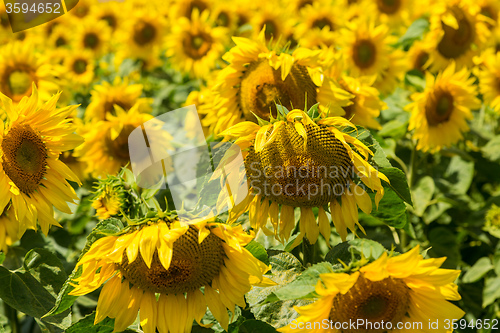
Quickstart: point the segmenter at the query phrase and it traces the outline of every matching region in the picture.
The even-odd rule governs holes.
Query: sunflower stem
[[[14,333],[18,333],[20,332],[20,328],[17,310],[11,307],[7,304],[4,302],[3,304],[5,316],[8,318],[8,322],[10,322],[11,328],[11,332]]]
[[[410,190],[412,187],[413,183],[415,174],[416,164],[416,144],[414,144],[412,148],[410,160],[408,176],[408,183]]]

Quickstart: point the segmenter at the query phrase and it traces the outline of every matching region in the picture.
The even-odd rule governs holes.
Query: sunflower
[[[281,332],[383,332],[451,332],[445,328],[446,320],[453,321],[462,317],[464,312],[448,301],[461,300],[457,286],[454,282],[460,274],[459,270],[444,269],[439,268],[447,258],[425,259],[419,254],[419,245],[406,253],[390,257],[384,252],[380,258],[356,271],[348,273],[322,273],[315,289],[320,298],[312,304],[294,308],[301,316],[289,325],[277,330]],[[342,330],[342,324],[355,322],[357,327]],[[438,328],[432,330],[427,323],[439,321]],[[327,328],[318,324],[328,322]],[[378,326],[385,325],[380,329],[373,329]]]
[[[97,5],[91,7],[90,15],[100,20],[105,21],[113,32],[121,29],[123,21],[124,20],[121,7],[124,4],[118,4],[112,0],[111,2],[101,3]]]
[[[227,310],[234,311],[235,305],[245,307],[244,295],[256,284],[268,282],[263,275],[269,268],[253,256],[244,246],[253,239],[253,235],[246,234],[240,226],[232,226],[211,220],[195,219],[189,222],[180,222],[176,216],[162,213],[148,222],[132,226],[127,231],[118,236],[106,236],[96,241],[78,263],[76,267],[82,267],[82,275],[75,280],[76,288],[69,294],[79,296],[92,292],[104,284],[98,301],[95,324],[107,317],[115,318],[114,331],[121,331],[134,322],[139,312],[141,326],[145,333],[190,332],[194,320],[201,324],[201,319],[205,314],[207,306],[224,329],[228,330],[229,318]],[[115,306],[128,303],[128,307]]]
[[[404,76],[408,69],[407,66],[406,53],[399,49],[394,49],[388,54],[387,59],[389,63],[389,66],[382,70],[377,77],[374,86],[379,91],[381,95],[386,96],[392,94],[402,80],[403,80]]]
[[[387,25],[383,24],[376,25],[373,21],[359,19],[346,23],[346,27],[340,31],[339,43],[342,48],[343,60],[346,64],[345,68],[349,70],[350,76],[356,77],[367,75],[379,75],[390,66],[389,56],[392,51],[390,45],[396,42],[395,36],[389,35],[389,30]]]
[[[91,102],[85,112],[84,118],[86,122],[98,121],[106,119],[107,114],[115,115],[115,110],[114,106],[116,105],[125,110],[130,110],[135,104],[140,112],[151,112],[151,107],[152,99],[148,98],[142,98],[143,85],[139,84],[130,84],[129,79],[125,78],[116,77],[112,83],[102,82],[102,84],[94,86],[91,92]]]
[[[91,52],[86,50],[79,50],[77,51],[71,51],[66,54],[63,61],[64,74],[68,81],[68,86],[74,87],[74,90],[78,90],[82,88],[86,88],[90,85],[94,78],[94,58]]]
[[[480,8],[475,4],[468,0],[454,0],[450,1],[441,1],[434,4],[430,20],[430,31],[426,36],[424,40],[431,51],[430,56],[431,70],[435,72],[442,70],[448,66],[451,60],[456,63],[457,68],[464,66],[471,66],[473,57],[478,54],[488,39],[489,31],[485,22],[486,17],[480,14]]]
[[[455,71],[455,66],[453,62],[452,64],[434,78],[432,74],[426,72],[426,89],[421,93],[416,93],[411,96],[413,102],[405,107],[412,112],[409,124],[408,130],[414,130],[413,137],[418,140],[417,149],[425,151],[429,150],[433,152],[439,151],[441,148],[449,146],[459,141],[463,137],[461,133],[470,130],[465,120],[472,119],[471,109],[478,109],[481,105],[480,101],[476,98],[477,92],[477,88],[474,84],[475,79],[470,77],[470,73],[465,67],[459,71]]]
[[[212,7],[212,1],[206,0],[174,0],[169,14],[172,21],[174,21],[181,17],[189,18],[193,16],[192,15],[194,11],[199,11],[197,12],[202,13],[205,11],[211,11]]]
[[[391,29],[401,35],[419,15],[414,12],[419,10],[414,7],[416,7],[413,0],[362,0],[360,5],[369,13],[373,13],[372,15],[380,22],[388,25]]]
[[[122,40],[128,47],[129,56],[133,58],[140,58],[144,55],[152,52],[159,47],[164,36],[166,24],[162,16],[146,7],[142,10],[136,10],[133,14],[124,24],[124,28]]]
[[[126,191],[123,185],[112,181],[115,177],[111,177],[111,182],[109,179],[100,186],[96,192],[92,203],[92,207],[96,210],[96,216],[100,219],[106,219],[112,216],[119,215],[121,210],[124,209],[125,197]]]
[[[305,235],[311,243],[315,243],[320,232],[328,242],[330,235],[330,224],[324,209],[329,203],[334,224],[342,239],[346,239],[348,227],[355,234],[355,223],[363,230],[358,221],[358,205],[367,215],[371,212],[372,204],[369,196],[364,189],[364,185],[376,192],[374,203],[378,204],[384,193],[380,179],[389,182],[386,176],[374,169],[367,161],[369,155],[373,154],[361,141],[341,131],[338,127],[356,127],[343,117],[311,118],[315,111],[315,106],[307,112],[296,109],[267,122],[260,120],[262,126],[251,122],[242,122],[220,134],[226,140],[234,139],[244,152],[246,175],[254,196],[249,208],[249,216],[252,227],[256,229],[262,229],[266,234],[270,234],[266,227],[268,215],[274,228],[274,236],[281,241],[287,240],[295,226],[294,217],[294,207],[300,207],[301,212],[300,225],[300,233],[293,245],[298,245]],[[318,207],[318,226],[312,208]],[[359,185],[354,182],[359,178],[364,184]]]
[[[424,74],[430,64],[429,61],[429,49],[426,48],[425,44],[421,41],[415,41],[412,45],[408,51],[407,56],[407,62],[408,62],[407,66],[409,70],[417,70]]]
[[[18,103],[24,96],[28,96],[32,94],[32,83],[36,84],[39,90],[39,96],[43,101],[47,101],[53,93],[55,93],[59,87],[56,80],[53,76],[54,67],[48,61],[39,54],[33,51],[33,46],[29,43],[13,42],[3,46],[0,50],[0,91],[8,97],[15,103]]]
[[[85,143],[80,147],[75,150],[74,154],[77,159],[87,165],[86,173],[96,177],[104,177],[107,175],[115,175],[123,167],[131,163],[129,152],[129,137],[132,131],[144,124],[145,122],[153,119],[152,115],[139,112],[140,104],[135,104],[131,109],[126,111],[119,106],[115,106],[115,110],[114,114],[106,113],[106,120],[102,121],[88,123],[83,127],[78,129],[79,133],[85,138]],[[148,135],[159,135],[155,140],[168,142],[172,139],[170,135],[160,129],[158,132],[148,133]],[[146,159],[150,158],[147,151],[142,151],[142,158]]]
[[[343,75],[339,82],[343,89],[354,95],[353,104],[344,107],[345,115],[342,116],[349,120],[354,124],[369,128],[380,129],[382,128],[376,119],[380,114],[381,110],[387,109],[387,105],[379,99],[379,91],[373,87],[376,77],[374,76],[369,77],[369,76],[354,78]]]
[[[232,35],[238,24],[237,7],[241,5],[239,1],[237,4],[232,3],[222,2],[215,2],[212,9],[210,14],[213,19],[215,26],[227,28],[228,34]]]
[[[198,78],[206,77],[213,68],[220,62],[220,58],[225,50],[225,46],[228,42],[228,32],[227,28],[221,27],[211,27],[213,24],[209,17],[209,12],[205,11],[201,14],[196,10],[194,10],[191,18],[180,17],[172,28],[172,32],[166,43],[167,49],[166,55],[170,58],[172,66],[189,75]]]
[[[92,0],[79,0],[76,6],[74,6],[71,10],[67,11],[73,16],[79,19],[82,19],[88,16],[91,11],[91,7],[94,3],[96,1]]]
[[[335,31],[339,30],[343,25],[343,20],[340,21],[336,13],[343,12],[343,8],[338,5],[332,6],[331,2],[317,1],[312,4],[304,6],[300,12],[300,22],[294,29],[294,37],[298,42],[300,46],[309,48],[328,47],[335,44],[336,40],[336,36]]]
[[[479,0],[475,3],[479,6],[480,10],[480,14],[486,17],[486,23],[489,28],[494,28],[498,26],[498,20],[500,17],[500,3],[497,2],[499,1],[491,0]]]
[[[77,107],[72,105],[61,109],[55,107],[60,94],[55,95],[44,104],[40,103],[36,87],[33,83],[32,96],[23,98],[15,107],[7,96],[0,94],[8,119],[7,123],[0,122],[0,191],[2,195],[0,201],[0,210],[4,210],[7,204],[11,201],[16,219],[21,222],[26,218],[34,221],[38,220],[43,233],[47,234],[50,226],[55,225],[60,226],[53,216],[53,206],[64,213],[72,213],[66,202],[72,202],[79,199],[66,179],[79,183],[78,179],[70,169],[58,159],[61,152],[75,148],[82,143],[82,137],[72,133],[76,130],[68,117]]]
[[[69,48],[71,44],[72,34],[71,36],[71,31],[66,24],[58,24],[54,29],[51,34],[46,41],[46,46],[56,49],[57,48]]]
[[[284,106],[289,109],[296,107],[310,107],[320,101],[321,112],[342,113],[341,107],[349,105],[353,96],[341,88],[335,80],[322,74],[320,59],[321,50],[314,51],[303,48],[297,48],[291,55],[286,53],[277,53],[268,49],[264,36],[264,30],[262,30],[259,39],[255,41],[240,37],[232,37],[236,45],[222,57],[230,64],[219,72],[214,87],[214,95],[213,110],[204,120],[204,125],[209,127],[216,134],[243,120],[257,121],[256,116],[268,121],[271,115],[276,116],[276,103]]]
[[[92,52],[97,57],[101,56],[110,51],[110,45],[111,30],[107,23],[90,16],[89,16],[79,22],[72,41],[72,48],[78,50],[86,49]]]
[[[260,32],[264,30],[264,37],[267,42],[272,41],[276,44],[283,45],[286,43],[286,37],[291,35],[292,27],[293,23],[288,12],[285,10],[286,6],[276,6],[275,3],[264,0],[257,0],[254,5],[256,9],[250,19],[250,23],[253,31],[253,39],[259,38]]]
[[[483,97],[484,102],[490,106],[498,113],[500,113],[500,53],[485,55],[483,63],[478,74],[479,82],[479,90]]]

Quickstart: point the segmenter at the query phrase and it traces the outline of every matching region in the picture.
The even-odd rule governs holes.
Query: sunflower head
[[[397,256],[388,256],[385,251],[380,258],[368,264],[368,259],[359,267],[342,272],[321,274],[315,289],[320,298],[314,303],[294,309],[301,315],[296,321],[307,328],[307,324],[328,320],[332,326],[337,328],[344,323],[355,322],[357,326],[344,328],[341,332],[375,332],[392,331],[399,327],[414,331],[417,327],[424,328],[428,321],[443,318],[460,319],[465,313],[450,302],[460,299],[455,281],[461,271],[438,268],[443,264],[445,258],[435,259],[424,259],[418,252],[418,246],[408,252]],[[294,332],[293,327],[289,326],[279,329],[280,332]],[[445,323],[439,322],[439,329],[444,331]],[[318,332],[332,332],[322,327]],[[384,323],[384,327],[379,326]]]
[[[462,137],[462,133],[469,129],[466,120],[472,118],[471,109],[475,109],[480,107],[480,101],[476,98],[477,90],[474,84],[474,79],[470,77],[470,72],[465,68],[459,71],[455,71],[455,65],[451,64],[445,71],[439,73],[435,79],[430,73],[426,73],[426,89],[421,93],[415,93],[411,98],[415,101],[406,107],[413,112],[410,120],[409,129],[415,129],[414,137],[419,140],[417,148],[424,150],[438,151],[443,147],[449,146],[459,141]]]
[[[298,244],[305,235],[314,244],[320,231],[328,242],[330,231],[330,225],[323,206],[330,205],[333,221],[342,238],[346,237],[348,228],[354,232],[357,222],[357,209],[358,205],[364,212],[371,213],[371,201],[367,193],[357,184],[359,180],[377,193],[374,199],[377,205],[384,192],[380,179],[390,182],[383,174],[378,172],[367,162],[368,156],[373,153],[361,142],[342,130],[356,127],[343,117],[332,117],[322,118],[316,105],[306,112],[297,109],[290,111],[280,105],[277,119],[272,117],[269,122],[259,119],[259,124],[243,122],[221,133],[225,140],[234,139],[244,151],[246,173],[254,198],[250,206],[250,221],[253,227],[266,229],[268,213],[273,225],[275,236],[282,241],[286,240],[294,226],[294,207],[300,207],[301,213],[300,228],[301,232],[294,245]],[[318,226],[312,210],[313,206],[318,208]]]
[[[171,36],[167,42],[167,54],[172,62],[173,66],[190,75],[196,77],[207,77],[212,69],[217,65],[228,41],[228,29],[222,26],[214,27],[213,19],[208,11],[200,12],[194,10],[190,19],[183,17],[178,19],[176,25],[172,28],[172,32]]]
[[[123,181],[124,170],[117,176],[107,176],[109,177],[98,181],[94,195],[92,206],[96,211],[96,216],[100,219],[106,219],[112,216],[118,215],[122,212],[127,212],[130,200],[130,195],[126,188],[126,185]]]
[[[66,179],[79,183],[78,179],[74,174],[59,158],[62,152],[73,149],[82,143],[82,138],[74,133],[75,128],[68,118],[77,107],[73,106],[57,109],[56,105],[60,94],[54,96],[44,104],[39,101],[38,91],[33,83],[32,89],[33,93],[30,98],[25,97],[15,106],[7,96],[0,93],[3,107],[7,115],[7,123],[0,122],[0,189],[3,194],[0,200],[0,211],[12,200],[14,216],[21,222],[28,218],[34,222],[38,219],[44,233],[47,234],[50,225],[60,225],[53,217],[53,206],[65,213],[72,213],[66,202],[73,202],[77,197],[73,188],[67,183]]]
[[[115,327],[116,332],[122,330],[132,323],[140,312],[141,324],[144,331],[153,333],[157,329],[161,331],[189,331],[194,319],[200,322],[208,306],[213,314],[226,330],[229,322],[227,310],[234,311],[235,304],[245,307],[244,295],[254,285],[264,281],[263,273],[269,270],[267,266],[252,256],[244,247],[253,237],[242,230],[241,226],[231,226],[212,219],[208,220],[197,219],[187,222],[180,222],[175,213],[166,212],[135,222],[117,235],[106,236],[96,241],[79,261],[78,266],[83,268],[82,275],[74,280],[76,288],[70,294],[77,295],[84,295],[96,289],[105,282],[97,306],[96,323],[107,317],[116,318]],[[126,299],[133,305],[127,309],[121,309],[112,305],[122,298]],[[179,315],[185,319],[179,321]]]
[[[487,25],[487,21],[486,17],[480,14],[479,8],[474,4],[467,1],[458,0],[448,2],[444,2],[436,7],[431,16],[430,21],[430,33],[426,36],[425,41],[431,51],[430,57],[431,69],[436,72],[440,70],[444,70],[450,63],[450,61],[454,61],[457,67],[468,66],[473,64],[473,57],[478,54],[486,43],[490,34]]]
[[[54,68],[48,61],[48,59],[33,51],[33,45],[30,43],[13,42],[4,46],[0,51],[0,91],[16,103],[17,103],[25,96],[30,96],[32,93],[32,83],[36,84],[39,89],[39,92],[43,100],[48,100],[58,87],[53,76]]]
[[[222,58],[230,64],[218,73],[214,86],[214,105],[218,106],[205,118],[215,133],[219,133],[240,121],[246,120],[257,122],[257,117],[266,120],[277,116],[277,105],[282,105],[288,109],[301,108],[308,108],[320,101],[320,110],[341,111],[340,107],[350,104],[349,100],[353,96],[341,88],[333,78],[324,74],[323,69],[322,51],[303,48],[297,48],[290,55],[286,50],[272,44],[268,46],[265,40],[265,31],[262,30],[257,41],[241,37],[234,37],[235,46],[225,54]]]

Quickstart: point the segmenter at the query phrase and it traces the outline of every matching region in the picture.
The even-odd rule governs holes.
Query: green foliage
[[[106,318],[97,324],[94,324],[95,312],[83,318],[76,323],[69,327],[66,331],[66,333],[110,333],[114,331],[114,319]],[[128,333],[139,332],[131,329],[126,329],[123,333]]]
[[[0,298],[11,307],[26,314],[35,318],[39,319],[53,307],[57,296],[64,282],[67,278],[63,265],[57,256],[45,249],[35,249],[28,252],[25,257],[23,267],[15,271],[10,271],[4,267],[0,266]],[[70,311],[65,311],[54,317],[41,319],[41,323],[51,331],[58,331],[66,329],[71,323]]]
[[[403,36],[399,39],[398,44],[406,49],[412,45],[414,41],[421,39],[429,28],[429,21],[423,18],[419,18],[412,23]]]

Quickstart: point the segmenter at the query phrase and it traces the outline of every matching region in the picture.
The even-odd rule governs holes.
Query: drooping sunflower
[[[145,333],[189,332],[195,319],[199,324],[208,307],[223,328],[228,329],[229,319],[227,310],[234,311],[236,305],[245,307],[244,295],[256,284],[268,282],[263,275],[269,268],[243,247],[253,239],[253,235],[246,234],[240,226],[232,226],[212,220],[195,219],[190,222],[181,222],[174,216],[160,213],[158,217],[152,219],[148,222],[130,227],[128,231],[118,236],[107,236],[97,240],[76,265],[83,268],[82,275],[75,280],[76,286],[71,295],[84,295],[95,290],[104,284],[98,301],[95,324],[107,317],[116,318],[114,330],[121,331],[134,322],[139,312],[141,326]],[[128,304],[128,307],[120,307],[115,304]]]
[[[72,48],[78,50],[85,49],[90,51],[97,57],[104,55],[111,50],[111,45],[110,40],[111,34],[111,30],[107,23],[90,16],[89,16],[79,22],[72,41]]]
[[[129,149],[129,137],[132,131],[144,124],[144,123],[153,119],[152,115],[139,112],[139,104],[135,104],[131,109],[126,111],[120,107],[115,105],[115,112],[106,114],[106,120],[88,123],[77,130],[85,139],[85,143],[80,147],[75,150],[74,155],[80,161],[86,164],[86,173],[98,178],[117,174],[121,168],[131,163]],[[168,133],[160,129],[156,132],[148,132],[148,135],[159,135],[154,139],[158,142],[170,142],[172,138]],[[150,159],[148,151],[135,152],[140,155],[141,159]]]
[[[18,103],[25,96],[30,96],[32,93],[32,84],[35,83],[38,88],[38,93],[42,101],[47,101],[57,90],[59,86],[53,75],[54,71],[53,67],[46,59],[36,52],[34,52],[31,43],[12,42],[4,46],[0,50],[0,92],[4,94],[11,99],[14,103]]]
[[[55,95],[44,104],[40,102],[36,87],[33,83],[32,96],[23,98],[15,107],[9,98],[4,95],[0,94],[8,119],[6,123],[0,121],[0,176],[0,210],[3,210],[10,201],[13,207],[13,213],[18,221],[22,221],[26,218],[33,221],[37,220],[43,232],[47,235],[50,225],[60,226],[53,216],[53,206],[65,213],[72,213],[67,203],[78,199],[74,190],[66,180],[81,183],[70,169],[59,160],[60,153],[74,148],[82,143],[82,138],[74,133],[75,128],[68,117],[77,106],[70,106],[59,109],[55,107],[60,95]]]
[[[341,46],[341,50],[345,64],[345,68],[349,70],[349,75],[355,77],[369,75],[379,75],[390,66],[389,58],[392,50],[390,45],[396,43],[396,37],[389,35],[389,30],[387,25],[383,24],[376,25],[375,22],[365,19],[357,19],[350,22],[346,23],[346,28],[340,31],[339,43]]]
[[[94,71],[95,67],[94,62],[94,58],[91,52],[86,50],[80,50],[76,51],[71,51],[66,53],[63,62],[64,72],[63,74],[68,81],[69,82],[68,86],[73,87],[73,90],[87,89],[90,84],[94,78]]]
[[[114,106],[116,105],[125,110],[130,110],[135,104],[140,112],[149,112],[151,108],[152,99],[141,97],[143,89],[143,84],[131,84],[129,78],[124,78],[116,77],[112,83],[102,82],[102,84],[94,86],[91,92],[91,102],[85,112],[84,118],[86,122],[98,121],[106,119],[106,115],[110,114],[114,115],[115,111]]]
[[[214,27],[208,11],[200,13],[196,10],[194,10],[191,18],[181,17],[177,20],[166,43],[167,50],[166,54],[170,59],[172,66],[184,73],[197,78],[205,78],[213,68],[220,64],[220,57],[224,52],[229,38],[228,33],[228,29],[224,27]]]
[[[372,209],[371,199],[365,190],[365,186],[376,192],[375,201],[377,206],[384,193],[380,179],[390,182],[386,176],[376,170],[368,162],[369,155],[373,154],[362,142],[339,129],[341,127],[356,127],[343,117],[311,118],[316,110],[314,106],[307,112],[296,109],[285,114],[280,114],[269,122],[261,121],[262,126],[249,121],[240,123],[221,133],[225,140],[234,140],[242,148],[245,163],[246,175],[253,196],[249,208],[249,219],[253,228],[262,230],[267,234],[272,234],[266,227],[268,216],[273,226],[275,237],[281,241],[287,240],[295,226],[294,209],[299,206],[301,211],[300,225],[300,233],[292,246],[298,245],[305,235],[311,243],[315,243],[320,232],[328,242],[330,237],[330,224],[324,208],[329,205],[334,225],[343,240],[347,238],[347,227],[355,234],[356,224],[363,230],[358,221],[358,206],[368,215]],[[313,213],[313,207],[318,207],[318,223]],[[358,178],[364,184],[356,183]]]
[[[479,83],[479,90],[483,97],[484,102],[490,106],[498,113],[500,113],[500,53],[485,55],[483,63],[478,73]]]
[[[471,109],[477,109],[481,106],[481,102],[477,98],[477,88],[474,84],[474,78],[470,78],[470,73],[465,67],[456,72],[454,62],[449,67],[435,77],[431,73],[426,73],[426,87],[424,91],[420,93],[416,93],[411,96],[413,102],[407,106],[407,110],[412,112],[409,124],[408,130],[414,130],[413,137],[418,140],[417,149],[421,150],[434,152],[438,151],[442,148],[452,145],[462,139],[462,133],[469,130],[466,120],[472,119]]]
[[[211,131],[217,134],[239,122],[246,120],[256,121],[256,116],[269,121],[270,115],[277,116],[276,104],[282,105],[289,109],[300,107],[310,107],[320,101],[320,109],[326,113],[342,113],[341,107],[349,105],[353,96],[341,88],[339,84],[333,78],[323,75],[320,59],[321,50],[312,51],[304,48],[298,48],[291,55],[283,52],[279,54],[267,48],[264,35],[262,30],[259,39],[255,41],[240,37],[232,37],[236,45],[222,57],[230,64],[219,72],[214,87],[214,95],[213,110],[204,120],[204,125],[210,127]]]
[[[470,67],[473,62],[473,57],[479,53],[484,46],[490,33],[486,24],[485,16],[480,15],[480,7],[473,2],[468,0],[453,0],[451,1],[440,1],[433,4],[433,8],[430,19],[430,31],[426,36],[424,40],[430,50],[430,56],[431,70],[434,72],[444,70],[453,60],[456,64],[457,68],[464,66]]]
[[[316,302],[294,309],[301,315],[288,326],[277,330],[281,332],[383,332],[451,332],[446,327],[446,320],[458,320],[465,314],[461,309],[449,302],[462,299],[454,282],[460,274],[460,270],[445,269],[439,268],[447,258],[425,259],[418,253],[419,245],[406,253],[389,257],[385,251],[380,258],[354,272],[346,273],[332,273],[320,274],[320,279],[316,286],[316,292],[320,297]],[[431,328],[427,323],[439,321],[435,329]],[[345,330],[345,323],[356,322],[354,330],[351,325]],[[326,326],[317,325],[328,322]]]

